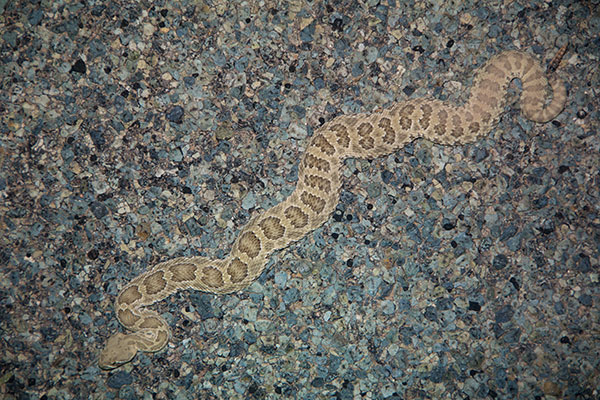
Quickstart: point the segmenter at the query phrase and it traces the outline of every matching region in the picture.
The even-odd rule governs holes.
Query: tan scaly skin
[[[117,333],[109,339],[99,358],[100,368],[111,369],[128,362],[140,351],[155,352],[164,348],[171,334],[167,323],[158,313],[146,307],[180,290],[189,288],[212,293],[230,293],[243,289],[261,274],[271,253],[288,246],[327,221],[337,204],[341,185],[341,170],[343,160],[350,157],[369,159],[391,154],[416,138],[424,138],[443,145],[458,145],[472,143],[488,133],[496,124],[505,106],[505,96],[508,85],[515,77],[522,80],[521,110],[528,119],[541,123],[550,121],[562,111],[566,100],[566,90],[562,80],[551,77],[552,99],[546,106],[548,81],[538,61],[527,53],[509,50],[494,57],[478,71],[468,101],[462,106],[427,98],[414,99],[398,103],[378,113],[339,116],[315,131],[300,162],[297,185],[293,193],[281,203],[255,217],[243,228],[232,247],[231,254],[224,259],[213,260],[202,257],[190,257],[176,258],[156,265],[134,279],[123,288],[115,301],[115,312],[120,322],[130,333]]]

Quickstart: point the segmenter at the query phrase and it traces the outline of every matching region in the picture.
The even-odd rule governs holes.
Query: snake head
[[[132,360],[136,354],[138,349],[134,342],[128,338],[129,335],[118,333],[110,337],[105,347],[100,354],[98,363],[101,369],[109,370],[116,368]]]

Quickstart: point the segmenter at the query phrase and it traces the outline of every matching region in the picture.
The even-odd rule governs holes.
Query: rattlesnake
[[[296,241],[324,223],[336,207],[341,186],[342,161],[348,157],[375,158],[389,154],[399,149],[414,139],[422,137],[444,145],[465,144],[473,142],[489,132],[497,122],[504,108],[506,89],[514,77],[522,80],[521,110],[528,119],[541,123],[551,120],[561,112],[566,100],[566,90],[562,80],[552,75],[550,81],[553,93],[551,102],[546,105],[548,81],[538,61],[524,52],[506,51],[492,58],[476,75],[469,99],[464,105],[459,106],[433,99],[420,98],[397,103],[378,113],[339,116],[321,126],[312,136],[300,161],[296,189],[283,202],[253,217],[236,238],[229,255],[224,259],[210,259],[203,257],[182,257],[159,263],[127,284],[116,298],[115,311],[118,319],[132,334],[117,333],[109,339],[99,358],[99,365],[106,369],[114,368],[131,360],[138,351],[153,352],[161,350],[167,343],[170,333],[167,323],[159,314],[146,307],[180,290],[190,288],[212,293],[231,293],[246,287],[261,274],[271,253]],[[561,50],[557,58],[565,53]]]

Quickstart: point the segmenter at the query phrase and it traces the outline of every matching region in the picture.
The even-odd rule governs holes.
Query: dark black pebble
[[[335,31],[342,32],[343,30],[343,20],[340,18],[335,18],[332,23],[332,29]]]
[[[469,301],[469,310],[479,312],[481,309],[481,305],[477,302],[473,301]]]
[[[415,87],[409,86],[405,86],[403,89],[404,94],[408,97],[410,97],[415,91],[416,90]]]
[[[75,72],[83,74],[85,74],[87,69],[86,65],[84,61],[80,59],[78,59],[72,66],[70,72]]]
[[[450,230],[454,229],[456,225],[455,222],[450,220],[446,218],[444,218],[442,222],[442,227],[446,230]]]

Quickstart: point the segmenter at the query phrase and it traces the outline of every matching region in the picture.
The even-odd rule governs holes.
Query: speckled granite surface
[[[600,25],[599,1],[495,1],[489,2],[389,1],[108,2],[0,1],[0,338],[0,395],[7,399],[281,399],[476,399],[598,399],[600,353],[598,268],[600,245],[599,87]],[[388,158],[346,162],[346,180],[337,211],[326,225],[273,257],[261,278],[240,294],[222,296],[183,292],[156,305],[175,331],[167,349],[155,355],[140,355],[130,364],[108,373],[97,368],[97,356],[107,337],[119,329],[111,305],[120,287],[151,264],[175,256],[201,254],[221,257],[251,215],[278,202],[294,188],[298,157],[314,128],[338,114],[369,111],[404,99],[430,95],[459,102],[467,98],[473,69],[504,49],[525,49],[546,63],[566,41],[571,45],[559,71],[570,90],[566,110],[551,123],[540,125],[526,121],[515,106],[519,84],[511,86],[511,104],[496,130],[478,144],[449,148],[419,140]]]

